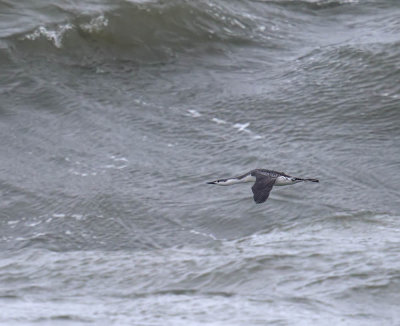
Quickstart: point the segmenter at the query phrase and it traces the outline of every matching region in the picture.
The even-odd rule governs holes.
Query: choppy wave
[[[228,50],[232,46],[258,46],[270,48],[279,48],[283,46],[281,41],[285,38],[288,43],[295,41],[296,27],[308,22],[308,14],[314,10],[344,5],[352,1],[283,1],[250,2],[240,1],[233,6],[228,2],[198,2],[177,0],[166,2],[160,1],[138,2],[120,2],[117,8],[109,8],[100,12],[79,14],[77,10],[65,9],[69,18],[61,22],[48,23],[18,34],[9,35],[6,39],[14,41],[22,51],[47,52],[68,55],[102,56],[138,60],[167,60],[182,52],[220,53]],[[305,16],[281,9],[288,8],[295,12],[300,8],[306,8]]]
[[[21,46],[40,51],[51,51],[63,49],[63,53],[74,54],[92,54],[100,52],[107,55],[132,57],[139,59],[149,58],[161,59],[173,56],[176,52],[196,49],[199,50],[203,44],[212,44],[213,42],[244,43],[262,39],[265,26],[260,25],[251,17],[246,16],[236,17],[235,13],[215,5],[175,1],[168,3],[147,3],[143,4],[129,3],[123,3],[118,9],[94,15],[88,15],[77,16],[62,23],[39,26],[30,32],[12,37]],[[205,46],[203,50],[213,50]]]

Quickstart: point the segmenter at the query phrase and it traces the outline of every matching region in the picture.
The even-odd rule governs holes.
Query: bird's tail
[[[298,177],[294,178],[296,181],[307,181],[314,182],[318,183],[319,181],[318,179],[312,178],[296,178]]]

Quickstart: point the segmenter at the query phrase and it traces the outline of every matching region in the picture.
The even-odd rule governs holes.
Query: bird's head
[[[207,184],[224,185],[222,186],[227,185],[227,179],[218,179],[220,180],[216,180],[211,182],[207,182]]]

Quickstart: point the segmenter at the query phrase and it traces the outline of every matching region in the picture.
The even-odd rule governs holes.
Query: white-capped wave
[[[54,30],[49,29],[44,26],[39,27],[31,33],[26,35],[23,39],[34,40],[39,39],[37,38],[43,37],[52,43],[55,47],[60,48],[62,47],[62,43],[63,37],[66,32],[67,31],[73,29],[73,26],[70,24],[64,24],[66,25],[61,25],[57,28]]]

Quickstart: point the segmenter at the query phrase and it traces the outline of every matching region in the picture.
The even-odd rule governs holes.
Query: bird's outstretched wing
[[[265,202],[269,196],[271,190],[277,178],[273,178],[267,175],[260,173],[255,173],[253,174],[256,178],[256,181],[252,187],[253,196],[254,200],[257,204]]]

